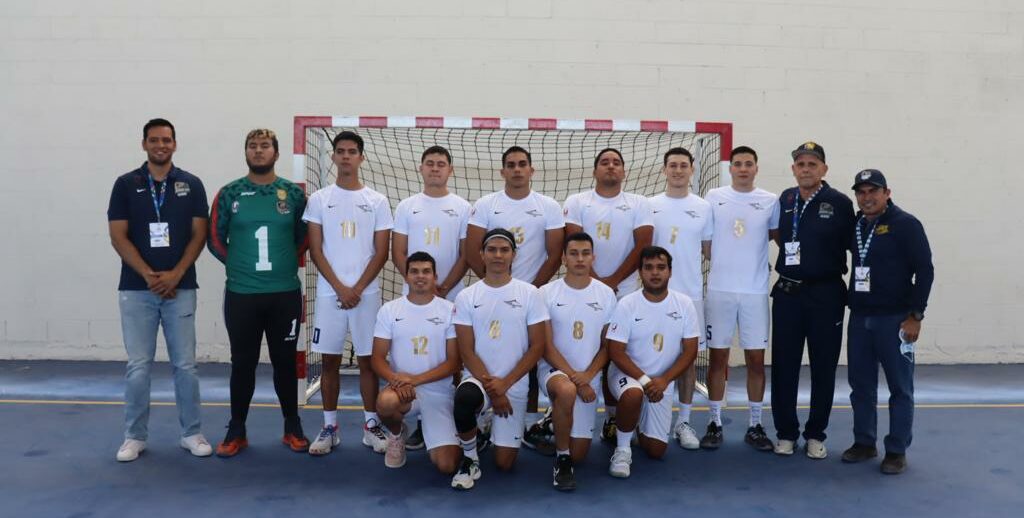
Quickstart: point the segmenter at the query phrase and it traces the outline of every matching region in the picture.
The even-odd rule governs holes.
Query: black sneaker
[[[413,433],[407,437],[405,444],[406,450],[419,450],[425,447],[422,428],[422,421],[417,420],[417,427]]]
[[[722,427],[713,422],[708,424],[706,433],[700,442],[700,448],[705,449],[714,450],[719,448],[723,442],[723,432]]]
[[[847,463],[857,463],[877,457],[878,453],[876,447],[872,445],[867,445],[854,443],[851,447],[844,451],[841,458],[842,462]]]
[[[761,424],[747,428],[744,440],[745,442],[754,448],[760,451],[772,451],[774,448],[773,442],[768,438]]]
[[[553,477],[554,489],[561,491],[571,491],[576,489],[576,480],[575,482],[573,463],[571,457],[563,454],[558,456],[554,464]]]
[[[554,456],[557,451],[553,442],[553,438],[547,431],[543,423],[534,423],[525,433],[522,440],[522,444],[529,448],[534,450],[543,455],[548,456]]]
[[[892,475],[903,473],[907,467],[906,456],[903,454],[896,454],[886,453],[886,454],[881,464],[880,469],[883,474]]]
[[[608,416],[602,428],[601,435],[602,440],[607,443],[615,444],[616,440],[616,421],[615,416]]]

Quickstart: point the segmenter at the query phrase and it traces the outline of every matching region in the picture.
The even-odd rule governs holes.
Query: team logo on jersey
[[[630,208],[627,204],[623,204],[615,207],[616,209],[624,212],[630,210]]]
[[[232,202],[231,209],[232,214],[237,214],[239,209],[239,205],[240,205],[238,200],[236,200]]]
[[[188,195],[190,191],[190,187],[188,183],[184,182],[175,182],[174,187],[176,196],[180,197]]]
[[[765,210],[763,206],[758,202],[753,202],[748,204],[756,210]]]
[[[521,308],[522,306],[518,301],[517,299],[510,299],[512,300],[507,300],[503,302],[507,304],[511,307],[514,308]]]
[[[451,217],[458,217],[458,216],[457,212],[453,209],[442,209],[442,212],[446,214]]]
[[[283,189],[277,189],[276,193],[278,200],[283,201],[287,199],[287,192]]]
[[[587,306],[596,311],[602,311],[603,307],[597,302],[589,302],[591,303],[586,303]]]
[[[691,217],[691,218],[695,219],[699,219],[700,215],[695,211],[691,210],[687,210],[683,212]]]
[[[364,212],[372,212],[372,208],[369,205],[365,204],[361,204],[356,206]]]
[[[435,325],[442,325],[444,324],[444,320],[438,317],[432,317],[425,320]]]
[[[532,209],[528,211],[526,211],[526,214],[530,215],[532,217],[542,217],[542,213],[541,215],[536,209]]]
[[[819,217],[823,219],[828,219],[832,217],[834,213],[834,207],[830,203],[826,202],[822,202],[819,207],[818,213]]]
[[[290,207],[288,205],[286,201],[280,200],[277,203],[277,210],[279,214],[286,215],[291,213]]]
[[[676,311],[672,311],[672,312],[666,314],[666,315],[674,320],[679,320],[683,317]]]

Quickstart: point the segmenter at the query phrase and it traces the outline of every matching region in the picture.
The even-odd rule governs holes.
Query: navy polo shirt
[[[173,166],[164,181],[155,183],[158,199],[162,183],[167,183],[165,198],[160,213],[160,220],[169,224],[170,247],[150,247],[149,225],[158,221],[148,179],[150,173],[145,162],[140,168],[120,176],[114,183],[107,213],[109,221],[128,220],[128,236],[146,263],[155,271],[165,271],[173,269],[183,257],[186,246],[192,237],[192,218],[208,218],[208,202],[203,184],[196,176]],[[127,264],[123,260],[118,290],[148,290],[147,282]],[[198,289],[194,264],[186,271],[179,284],[178,289]]]
[[[861,264],[855,233],[849,242],[854,266],[868,266],[870,270],[870,292],[857,292],[854,288],[854,278],[850,276],[849,303],[851,311],[869,315],[908,313],[912,311],[925,311],[934,276],[930,247],[921,222],[915,217],[890,202],[888,208],[877,220],[865,262]],[[866,240],[873,225],[860,217],[856,224],[860,226],[862,237]]]
[[[780,244],[775,269],[780,275],[791,279],[811,282],[839,278],[847,272],[847,252],[855,221],[853,206],[850,198],[823,182],[822,188],[806,207],[797,187],[786,189],[780,196],[780,215],[779,226]],[[785,266],[784,244],[793,240],[794,215],[799,216],[801,209],[804,213],[797,224],[797,239],[800,243],[800,265]]]

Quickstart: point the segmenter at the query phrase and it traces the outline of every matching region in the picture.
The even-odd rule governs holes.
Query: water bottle
[[[912,364],[914,363],[914,356],[915,342],[909,342],[904,331],[901,328],[899,332],[900,344],[900,353],[906,360]]]

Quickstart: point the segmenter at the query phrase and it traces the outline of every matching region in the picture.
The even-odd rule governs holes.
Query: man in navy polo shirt
[[[779,250],[775,268],[780,277],[773,287],[772,332],[771,406],[778,439],[774,452],[780,455],[792,455],[800,434],[800,423],[796,411],[801,364],[806,340],[811,374],[811,400],[809,416],[804,428],[806,456],[813,459],[823,459],[828,455],[824,443],[834,395],[835,373],[841,349],[846,299],[846,287],[842,277],[847,271],[846,253],[854,223],[853,205],[849,198],[831,187],[823,180],[828,170],[824,148],[814,142],[807,142],[792,151],[792,171],[798,186],[786,190],[780,195]]]
[[[150,397],[150,369],[155,356],[158,327],[162,325],[169,358],[172,365],[181,436],[180,445],[196,456],[210,456],[212,448],[200,431],[200,394],[195,362],[195,317],[197,284],[194,264],[202,250],[206,240],[208,204],[203,184],[198,178],[176,167],[171,161],[176,148],[176,137],[173,125],[165,119],[152,119],[144,127],[143,149],[147,154],[147,161],[139,168],[121,176],[115,181],[108,209],[109,232],[112,244],[123,261],[118,289],[123,336],[128,357],[125,398],[125,440],[117,452],[116,460],[124,462],[135,460],[146,447]]]
[[[886,454],[880,469],[885,474],[901,474],[907,467],[905,453],[912,440],[914,344],[918,339],[934,275],[929,244],[921,221],[892,203],[886,179],[879,170],[867,169],[856,174],[853,187],[860,210],[851,241],[854,271],[850,281],[849,303],[851,314],[848,330],[848,372],[854,418],[854,445],[844,452],[842,460],[848,463],[860,462],[877,456],[876,445],[878,364],[884,369],[889,391],[889,433],[884,440]]]

